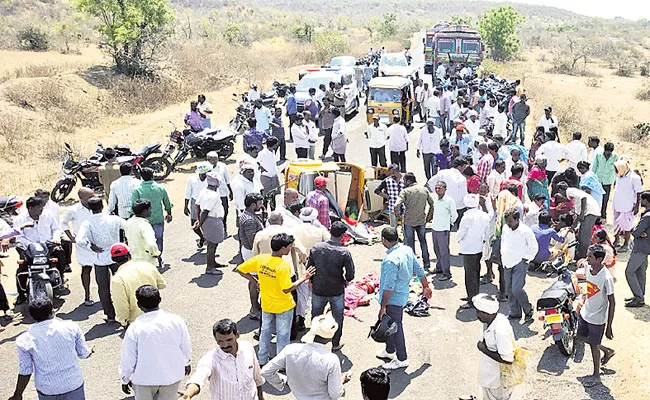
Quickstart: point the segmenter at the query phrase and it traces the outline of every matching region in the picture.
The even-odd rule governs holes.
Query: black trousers
[[[336,162],[346,162],[345,154],[343,154],[333,153],[333,160]]]
[[[427,179],[428,180],[437,173],[437,170],[435,162],[436,161],[435,154],[433,153],[423,153],[422,155],[423,159],[425,174],[425,175]]]
[[[400,151],[398,152],[392,151],[390,152],[391,164],[395,164],[399,165],[401,173],[406,173],[406,151]]]
[[[276,148],[275,152],[277,153],[279,149],[280,155],[280,159],[285,161],[286,157],[286,142],[284,133],[283,131],[282,135],[276,134],[272,135],[278,139],[278,148]]]
[[[463,260],[465,272],[465,284],[467,296],[470,303],[473,297],[479,293],[480,281],[480,264],[482,253],[477,253],[475,254],[463,254]]]
[[[297,114],[288,114],[289,120],[289,126],[290,140],[294,140],[293,139],[291,131],[291,128],[295,122],[297,118]]]
[[[385,150],[385,146],[383,146],[379,148],[370,148],[370,152],[371,164],[373,167],[377,167],[378,162],[381,167],[387,167],[386,157]]]
[[[295,148],[296,154],[298,158],[307,158],[308,156],[308,148]]]
[[[224,216],[223,220],[224,230],[225,236],[227,236],[227,219],[229,211],[229,200],[228,196],[222,196],[221,199],[222,204],[224,211]]]
[[[328,128],[330,129],[321,129],[321,133],[322,133],[324,137],[322,154],[324,157],[327,153],[331,144],[332,138],[332,128]]]
[[[604,190],[601,209],[601,218],[606,219],[607,217],[607,207],[609,200],[611,192],[611,186],[613,185],[609,184],[611,185],[602,185]]]

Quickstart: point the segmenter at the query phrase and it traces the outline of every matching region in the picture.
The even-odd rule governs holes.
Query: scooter
[[[545,290],[537,301],[536,308],[540,313],[539,320],[543,321],[545,329],[550,327],[553,338],[561,353],[567,356],[571,356],[575,349],[575,340],[577,333],[578,311],[578,304],[583,300],[578,286],[579,282],[576,274],[568,269],[570,262],[569,249],[576,246],[579,242],[573,242],[562,249],[561,253],[551,260],[542,263],[542,270],[550,270],[549,276],[558,273],[558,280]]]

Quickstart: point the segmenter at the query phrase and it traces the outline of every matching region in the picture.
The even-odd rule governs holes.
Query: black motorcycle
[[[98,148],[92,156],[84,160],[78,160],[71,147],[68,143],[65,143],[66,151],[66,155],[62,166],[62,170],[64,177],[57,182],[51,192],[51,200],[57,203],[63,201],[70,194],[77,183],[77,180],[81,181],[82,186],[90,188],[97,193],[104,193],[104,188],[99,178],[99,169],[103,161],[105,161],[103,145],[98,142]],[[149,158],[152,154],[160,152],[161,143],[155,143],[146,146],[138,152],[132,153],[128,146],[121,145],[115,146],[118,155],[117,162],[122,163],[127,162],[132,164],[134,173],[138,178],[140,169],[144,167],[150,167],[155,171],[165,168],[163,161],[154,160],[154,158]]]
[[[272,110],[274,109],[278,102],[278,96],[275,90],[268,92],[260,92],[260,99],[262,102],[263,106],[268,108]],[[242,93],[241,96],[243,103],[251,103],[248,97],[248,93]]]
[[[53,301],[55,290],[63,288],[63,280],[56,266],[58,262],[57,258],[52,258],[51,255],[58,245],[50,242],[44,243],[31,243],[26,246],[19,246],[20,259],[18,263],[27,265],[26,271],[17,273],[19,288],[27,292],[29,302],[40,297],[46,297]],[[26,287],[22,285],[23,279],[19,278],[26,278]]]
[[[289,87],[289,86],[283,83],[281,83],[276,80],[274,80],[272,84],[273,89],[279,98],[286,98]]]
[[[229,130],[237,134],[243,134],[248,128],[248,120],[253,114],[253,108],[250,102],[243,101],[241,102],[237,100],[238,94],[233,94],[234,98],[232,100],[238,103],[236,110],[236,114],[234,118],[229,122]],[[242,94],[242,100],[244,97]]]
[[[157,176],[161,179],[166,179],[176,167],[184,162],[190,155],[195,158],[204,159],[210,151],[214,151],[218,154],[220,159],[224,160],[230,157],[234,151],[234,143],[236,140],[236,132],[230,131],[223,131],[219,128],[207,129],[200,132],[195,132],[188,130],[180,131],[170,120],[170,123],[173,127],[168,144],[163,151],[162,155],[151,159],[151,161],[162,161],[160,165],[165,167],[160,170]],[[172,155],[177,148],[178,150],[176,154]]]

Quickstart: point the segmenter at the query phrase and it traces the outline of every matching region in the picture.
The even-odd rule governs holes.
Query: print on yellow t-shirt
[[[264,312],[278,314],[289,310],[295,307],[295,303],[291,293],[284,293],[284,290],[289,289],[292,285],[291,277],[292,271],[291,265],[285,261],[280,257],[276,257],[269,254],[261,254],[251,258],[239,266],[238,269],[241,273],[257,273],[260,289],[261,307]]]

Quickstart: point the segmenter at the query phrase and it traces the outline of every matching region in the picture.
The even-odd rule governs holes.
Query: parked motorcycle
[[[286,98],[288,91],[289,87],[290,86],[283,83],[281,83],[276,80],[274,80],[272,84],[273,89],[279,98]]]
[[[268,92],[260,92],[260,100],[262,100],[262,105],[272,110],[274,109],[278,102],[278,98],[277,94],[275,90]],[[241,96],[243,103],[251,103],[248,98],[248,93],[242,93]]]
[[[58,259],[50,257],[54,248],[61,245],[50,242],[44,243],[32,243],[25,247],[23,246],[19,247],[21,258],[17,264],[27,264],[27,271],[17,273],[18,278],[23,276],[27,278],[27,283],[26,288],[22,286],[21,279],[17,280],[21,290],[26,290],[29,302],[40,297],[47,297],[52,300],[54,299],[54,290],[63,287],[63,280],[56,266]]]
[[[161,179],[165,179],[178,165],[182,164],[189,155],[196,158],[204,159],[208,152],[214,151],[218,153],[220,159],[225,160],[233,154],[234,150],[234,143],[236,140],[236,132],[232,131],[226,131],[219,128],[207,129],[200,132],[194,132],[187,130],[182,131],[178,130],[175,124],[170,121],[173,129],[170,135],[170,139],[161,156],[152,158],[151,161],[161,161],[161,170],[156,174]],[[172,156],[172,155],[177,148],[178,152]]]
[[[237,93],[232,95],[234,96],[233,101],[238,103],[236,110],[236,114],[234,118],[229,122],[229,130],[237,134],[243,134],[248,128],[248,124],[247,122],[253,113],[253,108],[251,103],[243,101],[239,102]],[[242,99],[244,98],[242,94]]]
[[[543,292],[537,302],[536,308],[540,313],[539,319],[544,322],[544,328],[550,327],[553,338],[561,353],[567,356],[571,356],[575,348],[575,339],[577,334],[578,312],[573,303],[579,299],[578,279],[575,273],[568,269],[570,261],[569,248],[577,246],[577,241],[564,247],[562,252],[552,260],[542,263],[541,270],[551,271],[549,275],[558,273],[558,280]]]

